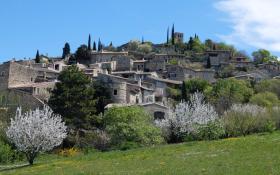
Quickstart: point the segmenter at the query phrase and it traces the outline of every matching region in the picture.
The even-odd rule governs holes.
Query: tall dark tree
[[[62,71],[58,78],[59,81],[56,85],[56,87],[53,91],[48,103],[54,111],[56,113],[60,114],[66,122],[68,126],[74,129],[79,129],[84,128],[90,116],[92,116],[97,112],[94,106],[96,102],[94,98],[94,90],[90,86],[90,78],[85,75],[82,71],[80,71],[78,67],[73,65],[66,69],[67,70]]]
[[[36,55],[35,61],[36,63],[40,63],[40,59],[41,61],[40,57],[39,50],[37,50]]]
[[[95,52],[97,48],[96,47],[96,42],[94,41],[93,45],[93,49]]]
[[[211,67],[211,61],[209,56],[207,59],[207,63],[206,68],[210,69]]]
[[[187,100],[186,87],[185,81],[184,80],[181,88],[181,100],[187,101],[185,100]]]
[[[175,45],[175,28],[173,23],[171,35],[172,35],[172,45]]]
[[[144,37],[142,37],[142,41],[141,44],[144,44]]]
[[[91,35],[89,33],[88,42],[88,50],[91,50]]]
[[[75,52],[77,62],[80,62],[80,60],[84,60],[89,58],[88,50],[86,49],[88,49],[86,45],[82,45],[77,49],[76,54]]]
[[[98,51],[101,51],[102,49],[102,44],[100,39],[99,37],[98,46]]]
[[[70,55],[70,46],[68,42],[66,42],[64,47],[63,50],[62,58],[64,59],[67,55]]]
[[[167,33],[167,39],[166,43],[169,44],[169,28],[168,26]]]
[[[192,50],[194,45],[194,41],[193,37],[190,37],[188,44],[188,49],[191,50]]]

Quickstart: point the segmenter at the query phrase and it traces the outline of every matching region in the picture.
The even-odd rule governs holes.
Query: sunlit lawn
[[[101,153],[90,153],[86,155],[80,155],[72,157],[61,157],[54,155],[48,155],[42,156],[37,160],[33,166],[18,168],[10,170],[1,171],[0,174],[23,175],[43,174],[50,175],[63,174],[67,175],[112,174],[117,174],[121,175],[128,174],[149,174],[153,175],[170,174],[210,174],[217,175],[234,174],[238,175],[243,174],[254,174],[252,175],[262,174],[266,175],[271,174],[280,174],[280,132],[275,132],[277,133],[250,136],[248,137],[234,138],[216,141],[202,142],[194,142],[182,144],[160,146],[149,148],[145,148],[127,151],[121,151]]]

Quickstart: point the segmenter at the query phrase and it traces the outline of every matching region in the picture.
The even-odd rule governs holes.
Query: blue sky
[[[114,45],[120,45],[132,39],[137,39],[141,40],[142,35],[147,40],[157,43],[164,42],[166,38],[166,29],[174,23],[176,31],[185,33],[185,41],[191,35],[198,34],[202,40],[210,38],[216,41],[221,41],[233,43],[241,50],[245,50],[249,53],[257,48],[264,46],[269,42],[265,36],[259,37],[267,43],[255,44],[260,42],[247,43],[252,37],[244,41],[243,30],[238,30],[238,26],[243,26],[242,19],[238,22],[237,18],[243,18],[242,15],[236,16],[235,12],[241,8],[246,12],[248,6],[242,7],[242,0],[195,0],[191,1],[181,0],[117,0],[49,0],[45,1],[35,0],[6,0],[0,2],[0,62],[15,58],[19,59],[24,58],[34,57],[38,48],[42,54],[47,54],[50,56],[58,56],[62,54],[62,48],[65,42],[69,42],[71,47],[71,51],[74,52],[78,46],[87,42],[89,32],[95,41],[100,37],[103,43],[108,44],[111,40]],[[277,54],[279,51],[277,40],[275,45],[268,47]],[[248,0],[248,2],[255,1],[262,2],[259,0]],[[277,0],[266,0],[273,1],[277,4]],[[267,33],[272,32],[268,29]],[[238,36],[239,32],[243,34]]]

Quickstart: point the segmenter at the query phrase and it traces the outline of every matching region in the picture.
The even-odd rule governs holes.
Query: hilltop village
[[[138,105],[143,107],[156,117],[160,117],[164,116],[167,109],[167,104],[172,95],[172,89],[179,89],[184,81],[192,79],[202,79],[214,84],[218,79],[235,77],[237,79],[243,79],[257,82],[266,79],[278,78],[280,71],[280,66],[277,62],[271,61],[263,62],[249,59],[246,55],[235,50],[230,46],[208,40],[203,44],[203,48],[198,36],[191,37],[187,43],[185,43],[184,34],[175,31],[173,26],[170,38],[168,29],[166,42],[161,44],[154,44],[143,39],[140,41],[131,41],[119,47],[114,47],[112,43],[106,47],[99,39],[97,44],[91,41],[91,36],[89,36],[87,45],[81,45],[75,53],[70,53],[70,45],[66,43],[61,57],[50,57],[37,53],[36,58],[32,59],[15,60],[11,60],[0,65],[0,107],[5,108],[14,107],[19,105],[33,108],[41,105],[48,101],[51,92],[55,87],[59,74],[69,66],[75,65],[94,81],[100,80],[110,87],[112,102],[105,107],[109,108],[115,106],[121,106]]]

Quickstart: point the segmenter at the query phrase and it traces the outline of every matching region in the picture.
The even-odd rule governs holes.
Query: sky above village
[[[45,1],[31,0],[8,0],[0,2],[0,62],[9,60],[12,58],[21,59],[30,57],[34,59],[37,49],[43,54],[50,56],[60,56],[65,42],[69,42],[71,47],[71,51],[75,52],[76,48],[82,44],[86,44],[89,32],[93,40],[100,38],[104,44],[108,44],[112,41],[115,46],[120,45],[131,40],[136,39],[141,40],[142,36],[147,40],[156,43],[160,43],[165,42],[167,26],[171,27],[174,22],[175,30],[185,34],[185,40],[187,41],[190,35],[198,34],[201,40],[209,38],[219,42],[224,42],[235,45],[239,50],[244,50],[250,55],[252,51],[262,48],[268,49],[276,55],[280,56],[280,10],[278,10],[280,4],[280,0],[179,0],[72,0],[49,0]]]

